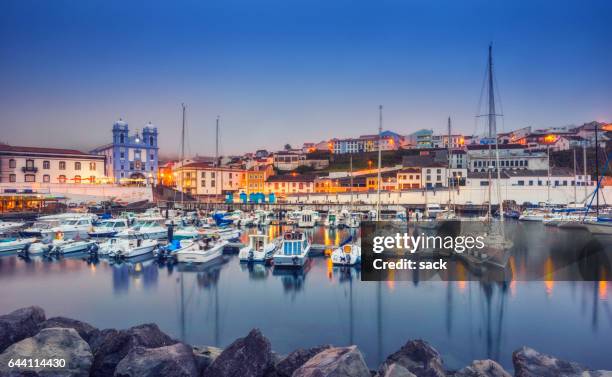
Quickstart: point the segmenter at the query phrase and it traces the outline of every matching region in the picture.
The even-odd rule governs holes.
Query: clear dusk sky
[[[455,130],[468,134],[484,131],[475,122],[486,63],[487,44],[493,42],[496,74],[505,116],[499,131],[527,126],[544,127],[612,120],[612,1],[526,1],[294,0],[102,1],[80,0],[0,0],[0,140],[15,145],[88,148],[110,142],[112,122],[120,117],[129,122],[132,131],[150,121],[160,128],[162,154],[175,154],[179,149],[180,102],[188,104],[188,150],[193,154],[214,154],[214,117],[221,115],[223,153],[241,153],[261,148],[280,149],[286,142],[298,147],[305,142],[377,132],[377,105],[384,104],[384,128],[407,134],[424,127],[443,132],[447,116],[452,116]]]

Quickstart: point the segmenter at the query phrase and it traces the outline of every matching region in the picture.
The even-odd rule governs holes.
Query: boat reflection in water
[[[609,284],[612,244],[609,239],[586,236],[589,232],[569,231],[532,222],[507,221],[506,230],[513,240],[512,251],[504,269],[489,268],[485,271],[474,271],[465,260],[457,259],[445,273],[418,272],[407,276],[396,270],[391,281],[374,282],[362,281],[365,270],[353,267],[333,266],[325,255],[310,257],[303,268],[284,270],[261,264],[240,264],[237,255],[226,255],[215,265],[185,265],[159,262],[153,258],[112,264],[107,259],[91,260],[70,256],[48,259],[34,255],[27,261],[13,255],[0,256],[0,300],[3,313],[23,306],[40,305],[51,316],[61,315],[85,320],[100,328],[125,328],[140,323],[154,322],[170,335],[192,344],[224,347],[256,326],[269,338],[275,351],[283,355],[298,348],[324,344],[344,345],[357,344],[372,369],[409,339],[424,338],[440,351],[448,369],[458,369],[477,359],[494,358],[508,368],[512,368],[511,353],[524,345],[555,355],[564,356],[595,369],[610,369],[610,359],[602,350],[609,346],[612,335],[612,296]],[[350,236],[344,229],[327,230],[322,225],[306,232],[313,244],[331,248]],[[269,227],[263,230],[273,237],[287,230]],[[591,277],[594,281],[574,281],[581,276]],[[492,274],[491,281],[479,281],[483,275]]]

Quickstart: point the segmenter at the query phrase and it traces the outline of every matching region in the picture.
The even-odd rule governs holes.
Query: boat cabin
[[[308,246],[308,242],[306,238],[303,233],[299,232],[288,232],[283,235],[282,252],[285,255],[301,255]]]
[[[269,239],[267,235],[260,234],[256,234],[254,235],[249,235],[249,243],[252,250],[261,251],[269,244]]]

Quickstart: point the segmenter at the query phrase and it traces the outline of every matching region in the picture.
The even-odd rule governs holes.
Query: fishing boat
[[[144,239],[137,237],[131,238],[112,238],[99,246],[98,253],[112,257],[119,258],[132,258],[144,255],[153,252],[156,247],[158,247],[158,241],[154,239]]]
[[[348,242],[334,250],[331,255],[332,264],[337,265],[352,266],[361,262],[361,248],[359,242]]]
[[[102,221],[98,226],[94,226],[92,230],[88,232],[89,237],[94,238],[106,238],[115,236],[119,232],[124,230],[128,228],[128,219],[110,219]]]
[[[277,240],[272,239],[264,234],[255,234],[253,235],[249,235],[249,241],[248,245],[240,249],[238,257],[241,262],[264,262],[272,259],[279,244]]]
[[[309,210],[305,210],[303,211],[302,211],[298,219],[298,227],[303,228],[311,228],[315,226],[316,225],[316,221],[318,217],[318,213],[315,211]]]
[[[223,256],[223,249],[228,242],[224,240],[216,240],[208,238],[207,239],[195,240],[173,253],[178,263],[209,263]]]
[[[34,242],[38,240],[35,238],[9,238],[7,239],[0,239],[0,252],[12,252],[17,251],[17,252],[21,251],[25,249]]]
[[[165,220],[162,218],[141,218],[134,223],[134,225],[117,233],[115,237],[124,238],[128,238],[134,234],[138,235],[146,239],[162,239],[167,237],[167,231],[166,227],[161,225]]]
[[[289,231],[284,234],[282,238],[281,244],[274,255],[273,259],[275,267],[302,267],[304,264],[310,250],[311,245],[305,234],[299,231]]]

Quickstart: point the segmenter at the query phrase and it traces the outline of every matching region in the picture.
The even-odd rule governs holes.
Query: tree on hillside
[[[292,149],[291,145],[287,143],[286,145],[285,143],[284,149],[286,150],[290,150]]]

